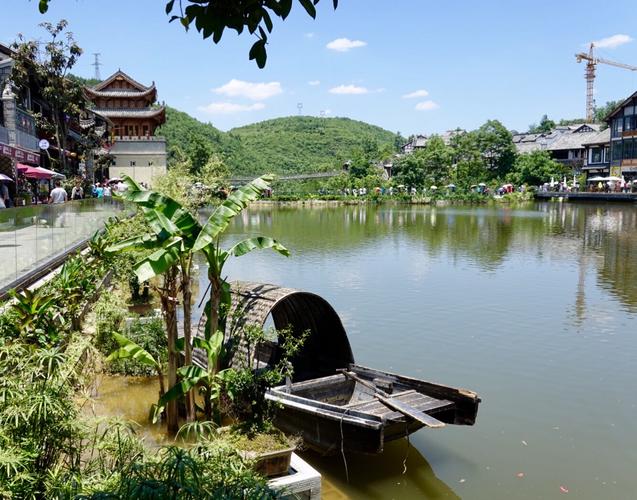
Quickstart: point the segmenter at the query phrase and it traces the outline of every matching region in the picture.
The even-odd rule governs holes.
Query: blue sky
[[[74,72],[83,76],[92,76],[92,52],[101,52],[103,78],[119,68],[143,83],[157,82],[160,100],[225,130],[248,123],[298,113],[297,103],[303,103],[303,114],[347,117],[363,120],[403,134],[440,132],[457,126],[472,130],[488,119],[497,118],[510,128],[524,130],[546,112],[553,119],[584,116],[585,100],[584,64],[577,64],[573,53],[584,50],[587,42],[625,35],[605,42],[597,55],[637,66],[637,22],[637,6],[633,0],[616,0],[611,4],[582,0],[520,2],[512,0],[455,1],[403,0],[342,0],[334,12],[330,0],[321,0],[315,22],[296,4],[289,19],[277,24],[269,42],[267,67],[260,71],[247,55],[253,40],[248,34],[237,37],[233,31],[226,32],[220,46],[201,39],[196,31],[185,33],[178,23],[168,24],[163,0],[52,0],[48,15],[39,15],[36,0],[2,0],[0,7],[0,42],[11,42],[19,31],[29,37],[42,36],[37,23],[66,18],[85,53]],[[637,90],[637,73],[599,64],[596,82],[597,103],[620,99]]]

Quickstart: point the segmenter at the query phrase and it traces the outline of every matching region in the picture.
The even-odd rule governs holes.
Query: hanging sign
[[[44,139],[41,139],[38,144],[40,149],[45,150],[46,150],[49,148],[50,144],[48,140]]]

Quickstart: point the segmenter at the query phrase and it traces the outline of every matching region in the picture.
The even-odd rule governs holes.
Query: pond
[[[323,473],[325,498],[557,498],[566,494],[585,499],[634,497],[637,460],[636,402],[633,385],[637,376],[637,211],[634,205],[608,204],[536,203],[521,208],[493,207],[358,206],[299,209],[262,205],[245,212],[231,228],[230,238],[261,234],[277,238],[293,252],[289,260],[271,252],[257,252],[231,261],[226,268],[229,278],[262,281],[316,292],[328,300],[342,317],[357,363],[477,391],[483,400],[475,427],[449,426],[441,430],[421,430],[405,440],[389,444],[385,454],[377,457],[347,456],[349,483],[342,457],[321,458],[307,451],[303,456]],[[205,269],[200,269],[200,294],[205,290]]]

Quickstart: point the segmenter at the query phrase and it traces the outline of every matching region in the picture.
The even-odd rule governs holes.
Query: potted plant
[[[289,329],[277,331],[271,329],[266,332],[261,327],[254,325],[244,326],[242,342],[245,349],[245,359],[236,360],[237,366],[223,372],[221,403],[222,411],[235,422],[228,432],[227,439],[243,456],[251,461],[255,470],[269,477],[288,473],[291,457],[297,446],[299,438],[286,436],[272,424],[277,407],[265,396],[269,389],[292,377],[292,365],[290,361],[302,346],[310,332],[297,336]],[[276,343],[278,361],[262,367],[253,367],[252,363],[253,353],[273,346]]]

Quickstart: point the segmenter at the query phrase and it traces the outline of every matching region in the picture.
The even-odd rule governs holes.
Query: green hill
[[[333,170],[339,166],[339,162],[349,159],[353,150],[362,147],[371,140],[381,147],[394,144],[395,134],[376,126],[346,118],[323,118],[304,116],[293,116],[273,119],[233,129],[228,134],[240,138],[245,153],[254,160],[251,173],[260,173],[270,171],[277,173],[301,173]]]
[[[254,162],[247,156],[239,138],[218,129],[211,124],[201,122],[186,113],[167,106],[166,111],[166,123],[157,130],[156,134],[166,137],[169,157],[173,157],[178,154],[176,151],[180,150],[192,157],[196,158],[200,156],[205,158],[211,153],[219,154],[225,161],[232,173],[251,173],[245,167]]]
[[[278,118],[233,129],[228,132],[222,132],[209,123],[202,123],[186,113],[167,107],[167,121],[156,133],[167,138],[170,156],[176,155],[178,149],[195,158],[212,152],[222,156],[233,175],[254,175],[269,172],[284,174],[330,171],[339,168],[339,162],[349,159],[354,149],[363,147],[371,141],[377,143],[379,147],[394,145],[395,134],[376,126],[345,118],[321,118],[302,116]]]

